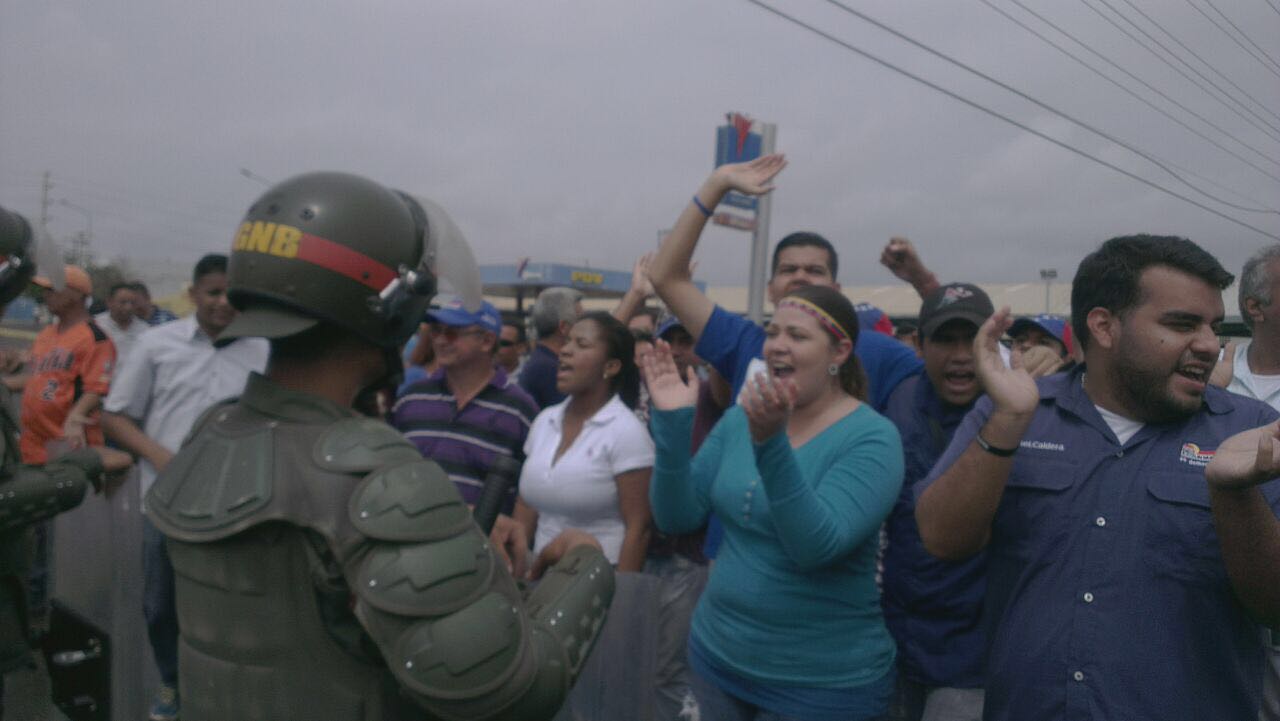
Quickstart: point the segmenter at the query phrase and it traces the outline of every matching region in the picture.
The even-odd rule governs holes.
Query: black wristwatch
[[[993,446],[984,440],[980,432],[975,435],[975,440],[979,447],[988,453],[1003,458],[1012,457],[1017,450],[1017,447],[1010,449],[1001,448]]]

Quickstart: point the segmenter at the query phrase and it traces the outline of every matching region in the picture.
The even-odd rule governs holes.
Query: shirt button
[[[1106,525],[1106,519],[1100,516],[1095,520],[1096,526],[1102,527]]]
[[[1094,599],[1094,595],[1090,592],[1083,593],[1083,600],[1087,603],[1092,603]]]
[[[1072,674],[1072,677],[1075,681],[1080,682],[1084,680],[1084,675],[1081,671],[1077,671]]]

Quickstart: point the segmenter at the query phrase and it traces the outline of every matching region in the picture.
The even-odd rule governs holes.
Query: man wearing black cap
[[[926,294],[919,316],[919,333],[924,369],[903,381],[890,396],[884,414],[896,424],[903,440],[905,476],[901,494],[886,525],[888,544],[884,559],[884,592],[882,602],[887,623],[899,647],[899,688],[892,711],[894,720],[981,719],[983,703],[982,679],[985,644],[978,624],[984,590],[985,558],[979,557],[960,563],[941,561],[929,555],[923,547],[915,520],[912,484],[924,478],[981,392],[972,345],[978,329],[995,311],[985,291],[971,284],[951,283]]]

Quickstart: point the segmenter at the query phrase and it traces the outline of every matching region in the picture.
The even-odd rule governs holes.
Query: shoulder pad
[[[272,498],[272,473],[274,457],[273,430],[267,423],[233,435],[225,434],[214,425],[192,437],[184,449],[159,476],[146,496],[147,507],[154,523],[166,534],[181,539],[236,530],[257,512],[267,506]],[[210,417],[219,416],[211,408]]]
[[[383,422],[368,418],[350,418],[334,423],[323,433],[313,449],[313,461],[323,469],[343,473],[363,473],[394,463],[418,459],[422,456],[398,431]]]
[[[237,399],[233,397],[216,402],[200,414],[188,433],[184,438],[182,444],[184,446],[194,438],[200,431],[203,427],[213,419],[220,416],[222,411],[227,407],[235,403]]]
[[[438,616],[453,612],[473,602],[490,590],[497,567],[497,563],[487,541],[474,525],[469,531],[442,540],[412,544],[379,544],[374,546],[360,564],[357,575],[358,591],[361,597],[373,607],[395,615],[413,617]]]
[[[505,694],[493,693],[517,678],[527,684],[533,677],[535,658],[528,650],[528,629],[525,616],[511,599],[497,593],[489,593],[475,603],[433,623],[419,623],[408,628],[395,642],[388,662],[410,691],[433,700],[429,707],[447,717],[488,718],[510,700]]]
[[[434,462],[418,457],[413,461],[375,471],[357,487],[349,502],[350,517],[357,530],[369,537],[384,541],[411,542],[435,540],[457,535],[473,525],[471,514],[458,492],[442,468]]]

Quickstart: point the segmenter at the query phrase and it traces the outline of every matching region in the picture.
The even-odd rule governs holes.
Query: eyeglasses
[[[453,326],[441,325],[438,324],[433,327],[433,334],[451,342],[456,340],[461,337],[466,336],[481,335],[488,332],[478,327],[471,327],[461,328]]]

